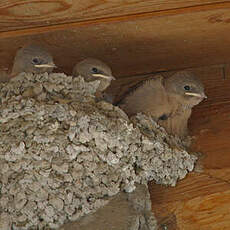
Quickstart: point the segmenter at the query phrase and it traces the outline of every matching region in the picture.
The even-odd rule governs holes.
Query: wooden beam
[[[229,177],[230,170],[230,166],[229,168],[225,168],[213,170],[205,170],[201,173],[191,173],[183,180],[178,182],[177,187],[167,187],[160,185],[156,185],[153,181],[149,184],[152,200],[153,198],[154,207],[160,204],[164,204],[180,201],[187,201],[197,197],[202,197],[221,192],[230,191],[230,175]]]
[[[210,195],[197,197],[189,200],[184,200],[175,202],[159,204],[153,207],[154,212],[157,217],[159,226],[158,230],[197,230],[228,230],[230,225],[230,208],[229,204],[230,194],[230,190],[224,192],[214,193]]]
[[[79,27],[75,29],[50,32],[42,34],[4,38],[0,39],[0,68],[10,68],[14,56],[17,49],[27,43],[33,41],[46,44],[51,53],[53,53],[56,64],[60,67],[57,71],[71,72],[74,64],[85,57],[93,57],[101,59],[106,62],[111,66],[116,77],[123,76],[128,76],[165,70],[169,70],[215,64],[219,64],[230,63],[230,49],[228,35],[230,30],[229,15],[229,8],[201,11],[187,11],[186,13],[171,15],[166,15],[162,17],[137,18],[132,21],[125,21],[108,24],[106,23],[89,25],[84,27]],[[51,29],[47,26],[47,30],[40,28],[43,32]]]
[[[79,0],[73,1],[70,4],[68,1],[60,0],[34,0],[29,2],[24,0],[19,1],[17,0],[10,1],[8,0],[0,3],[0,13],[1,17],[0,22],[0,37],[8,37],[38,33],[74,28],[78,26],[84,26],[94,24],[109,22],[114,22],[148,18],[151,17],[165,16],[203,11],[229,8],[230,4],[228,1],[218,0],[191,0],[189,1],[181,0],[174,2],[168,0],[164,1],[160,0],[134,1],[133,0],[125,2],[121,0],[112,1],[92,0],[86,0],[83,2]]]

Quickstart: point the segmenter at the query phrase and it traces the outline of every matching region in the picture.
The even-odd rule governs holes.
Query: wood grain
[[[172,230],[228,230],[230,225],[230,206],[229,208],[230,190],[224,192],[214,193],[210,195],[198,197],[188,200],[174,202],[161,204],[154,207],[152,207],[156,209],[161,212],[155,212],[158,217],[159,230],[165,230],[163,229]],[[162,213],[166,214],[163,218]]]
[[[118,20],[125,19],[124,16],[128,16],[153,12],[171,11],[167,13],[180,13],[181,9],[183,9],[181,13],[190,7],[194,7],[194,10],[204,10],[207,8],[222,8],[224,3],[227,7],[227,1],[215,0],[188,0],[190,1],[181,0],[173,1],[169,0],[165,1],[161,0],[146,0],[148,1],[134,0],[125,1],[119,0],[110,1],[96,0],[84,0],[86,1],[76,0],[72,1],[66,0],[34,0],[29,2],[25,0],[6,0],[0,2],[0,31],[7,31],[32,28],[37,27],[61,24],[66,24],[80,22],[79,25],[81,25],[83,21],[90,21],[87,23],[92,23],[96,19],[117,18]]]
[[[187,201],[197,197],[205,196],[219,192],[230,191],[230,179],[229,175],[230,171],[230,167],[225,169],[205,170],[201,173],[192,173],[187,176],[185,180],[179,181],[176,187],[167,187],[159,185],[154,184],[152,181],[149,185],[151,189],[150,190],[151,196],[153,200],[154,206],[157,206],[157,204],[167,203],[181,201]]]
[[[121,77],[166,70],[170,70],[200,66],[207,66],[213,64],[219,64],[230,63],[230,51],[228,31],[230,31],[230,22],[229,9],[218,9],[214,10],[198,11],[196,12],[192,11],[185,14],[170,15],[162,17],[151,17],[147,19],[137,19],[129,21],[106,24],[89,25],[86,27],[79,27],[75,29],[51,32],[42,34],[15,37],[0,39],[0,68],[10,68],[13,58],[17,49],[21,46],[32,41],[46,44],[49,50],[53,53],[56,64],[60,67],[57,71],[63,71],[71,74],[73,65],[84,57],[93,57],[101,59],[106,62],[111,66],[116,77]]]

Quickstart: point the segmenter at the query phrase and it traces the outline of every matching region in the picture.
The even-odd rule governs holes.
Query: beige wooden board
[[[0,2],[0,31],[9,31],[29,28],[68,23],[88,21],[91,20],[100,19],[124,16],[154,12],[166,10],[175,10],[182,9],[186,10],[186,8],[191,7],[202,8],[203,5],[208,5],[208,7],[220,7],[226,1],[216,0],[179,0],[175,1],[169,0],[148,0],[144,1],[138,0],[130,0],[126,1],[118,0],[109,1],[97,0],[61,0],[57,1],[53,0],[35,0],[31,1],[23,0],[6,0]]]
[[[64,71],[70,74],[74,64],[83,58],[88,56],[99,58],[108,63],[112,68],[117,77],[129,76],[163,70],[171,70],[199,66],[207,66],[211,64],[220,64],[230,62],[230,51],[229,38],[228,34],[230,30],[230,17],[229,12],[230,8],[213,10],[184,12],[183,14],[159,16],[152,16],[144,19],[138,18],[131,21],[127,21],[112,23],[113,22],[90,25],[69,30],[56,31],[42,34],[38,34],[5,38],[2,38],[0,33],[0,68],[10,68],[13,58],[17,49],[26,43],[33,41],[46,44],[54,56],[55,61],[60,68],[56,71]]]

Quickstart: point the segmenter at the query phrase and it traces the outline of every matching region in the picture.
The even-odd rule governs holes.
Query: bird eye
[[[186,85],[185,87],[184,85],[184,89],[187,91],[191,90],[190,89],[190,86]]]
[[[39,59],[36,57],[32,59],[33,64],[36,64],[34,65],[39,64]]]
[[[92,73],[98,73],[99,72],[97,68],[93,67],[92,69]]]

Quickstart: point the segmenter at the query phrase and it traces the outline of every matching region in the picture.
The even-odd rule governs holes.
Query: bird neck
[[[164,86],[168,96],[168,100],[171,105],[174,105],[175,108],[173,109],[177,110],[184,111],[191,108],[190,107],[189,102],[185,96],[180,94],[176,91],[176,88],[174,83],[174,79],[170,78],[166,78],[164,82]]]
[[[187,103],[187,100],[183,97],[185,96],[178,95],[174,93],[169,92],[168,95],[168,99],[170,106],[171,104],[172,110],[173,112],[171,113],[175,114],[182,113],[188,110],[191,110],[191,107],[189,103]]]

